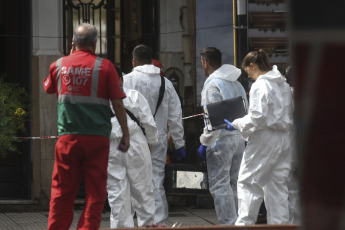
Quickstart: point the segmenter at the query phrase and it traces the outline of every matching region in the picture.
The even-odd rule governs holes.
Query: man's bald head
[[[82,50],[90,50],[94,52],[94,51],[98,36],[98,34],[97,30],[94,25],[89,24],[85,23],[81,23],[75,30],[73,34],[73,42],[77,49]]]

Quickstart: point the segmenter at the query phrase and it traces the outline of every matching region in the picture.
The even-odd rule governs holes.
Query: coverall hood
[[[258,79],[264,79],[278,83],[285,82],[286,82],[286,80],[282,75],[279,70],[278,70],[276,65],[275,64],[272,68],[272,70],[267,72],[266,74],[262,75],[259,76]]]
[[[236,81],[239,77],[241,74],[241,70],[234,66],[229,64],[224,64],[210,75],[208,78],[208,80],[215,78],[222,79],[228,81]]]
[[[141,66],[137,66],[133,69],[136,71],[146,74],[150,75],[154,75],[156,76],[157,74],[160,75],[161,69],[157,67],[152,64],[146,64]]]

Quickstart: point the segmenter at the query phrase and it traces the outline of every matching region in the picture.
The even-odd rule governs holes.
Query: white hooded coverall
[[[122,132],[116,117],[112,117],[112,129],[110,139],[110,149],[108,165],[108,175],[107,188],[109,204],[111,208],[110,223],[110,228],[134,227],[133,217],[131,207],[137,213],[138,226],[151,226],[154,222],[154,198],[152,180],[152,168],[150,152],[148,143],[152,144],[158,142],[158,131],[146,99],[138,91],[124,88],[127,97],[123,101],[125,108],[129,110],[137,118],[144,128],[146,136],[143,133],[138,124],[127,115],[127,121],[130,137],[130,147],[126,153],[124,153],[117,149],[122,136]]]
[[[152,171],[155,201],[155,224],[165,224],[165,221],[168,216],[168,205],[163,184],[165,176],[165,170],[167,149],[168,135],[168,130],[167,123],[169,123],[169,130],[176,148],[177,149],[184,146],[185,143],[183,138],[184,132],[182,124],[182,112],[180,100],[172,84],[168,79],[164,77],[165,83],[165,90],[162,102],[157,111],[155,118],[159,134],[159,139],[157,144],[153,144],[151,156],[152,162]],[[124,76],[124,87],[137,90],[144,95],[149,104],[152,114],[154,114],[159,96],[159,91],[161,84],[160,69],[152,64],[147,64],[145,65],[135,67],[132,72]]]
[[[210,192],[213,197],[218,221],[220,225],[233,225],[237,218],[237,180],[240,165],[245,146],[245,142],[238,131],[229,132],[225,130],[217,130],[212,132],[208,132],[206,126],[200,140],[201,144],[208,146],[206,153],[206,159]],[[210,75],[205,82],[201,94],[201,106],[241,96],[245,102],[246,107],[248,103],[245,91],[241,84],[237,80],[241,73],[241,70],[232,65],[224,64]]]
[[[289,221],[287,178],[290,170],[291,156],[291,141],[289,135],[293,122],[292,114],[293,112],[293,105],[290,87],[274,65],[273,69],[265,74],[258,77],[251,87],[250,94],[249,110],[248,115],[234,121],[233,126],[240,131],[242,135],[247,141],[247,146],[244,153],[240,169],[238,181],[238,190],[239,216],[235,224],[238,225],[250,225],[255,224],[261,203],[264,199],[267,210],[267,224],[287,224]]]

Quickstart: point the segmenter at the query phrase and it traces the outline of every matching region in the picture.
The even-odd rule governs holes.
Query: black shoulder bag
[[[146,136],[145,130],[143,126],[142,125],[134,115],[134,114],[127,109],[125,107],[126,112],[132,120],[136,122],[141,129],[144,135]]]
[[[157,103],[155,112],[153,116],[155,119],[155,116],[160,105],[163,99],[164,94],[165,90],[165,80],[163,76],[161,76],[161,84],[159,92],[159,97]]]

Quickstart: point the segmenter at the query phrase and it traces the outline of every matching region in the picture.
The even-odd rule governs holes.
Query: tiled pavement
[[[184,208],[186,207],[179,208],[174,208],[169,212],[169,216],[167,220],[167,226],[204,226],[217,225],[217,220],[216,215],[214,209],[204,209]],[[0,213],[0,230],[43,230],[47,228],[47,224],[48,212],[24,212],[22,213]],[[107,212],[102,214],[102,220],[100,228],[109,228],[109,212]],[[74,215],[74,219],[72,224],[71,229],[75,229],[77,225],[79,217],[82,211],[80,210],[76,210]]]

